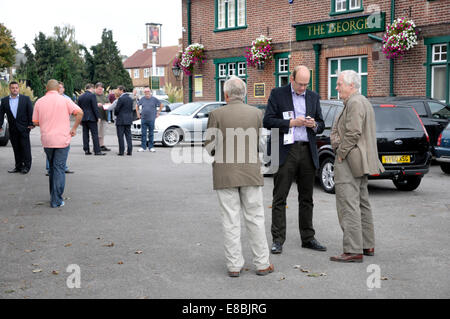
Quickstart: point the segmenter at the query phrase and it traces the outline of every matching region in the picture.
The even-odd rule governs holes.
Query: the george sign
[[[194,89],[195,97],[203,97],[203,75],[194,75]]]
[[[254,97],[265,97],[265,83],[255,83],[254,86]]]
[[[160,47],[161,45],[161,24],[153,23],[148,23],[146,24],[147,30],[147,43],[149,47]]]
[[[342,19],[331,20],[312,23],[302,23],[293,25],[296,29],[296,41],[302,41],[316,39],[335,37],[346,36],[367,33],[385,31],[385,12],[380,12],[369,15],[366,15]]]
[[[150,79],[150,86],[151,90],[156,90],[160,89],[160,77],[155,76],[151,76]]]

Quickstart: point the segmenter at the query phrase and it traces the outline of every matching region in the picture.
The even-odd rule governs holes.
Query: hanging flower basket
[[[179,52],[177,56],[174,60],[173,65],[175,67],[177,66],[181,68],[186,75],[188,76],[192,75],[194,67],[196,63],[202,64],[206,62],[206,56],[204,50],[204,46],[198,43],[194,43],[187,47],[184,52]]]
[[[403,55],[417,44],[417,35],[418,33],[415,29],[415,25],[413,21],[405,18],[397,18],[394,22],[386,27],[386,32],[383,37],[383,46],[382,51],[388,59],[402,58]]]
[[[245,53],[247,64],[253,67],[257,67],[259,69],[264,69],[264,64],[272,59],[273,57],[272,39],[268,38],[262,35],[252,42],[252,48],[247,48]]]

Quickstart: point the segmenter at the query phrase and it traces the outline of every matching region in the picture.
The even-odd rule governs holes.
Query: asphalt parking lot
[[[365,257],[363,264],[343,264],[330,262],[328,257],[342,253],[342,234],[335,209],[335,197],[324,192],[316,184],[314,218],[317,239],[328,247],[327,253],[301,249],[298,231],[296,189],[294,185],[288,199],[287,238],[282,255],[270,256],[276,272],[264,277],[256,277],[244,227],[243,232],[243,248],[246,259],[245,270],[240,278],[229,278],[226,273],[219,206],[212,185],[211,167],[208,163],[186,164],[173,163],[170,148],[156,147],[156,153],[138,153],[139,142],[134,141],[134,156],[117,157],[118,146],[113,124],[107,127],[106,145],[113,149],[105,156],[85,156],[82,149],[81,128],[73,140],[67,165],[76,173],[66,176],[65,207],[54,209],[49,207],[48,179],[45,175],[45,157],[40,143],[39,128],[31,133],[33,164],[28,175],[6,173],[13,165],[12,145],[0,148],[0,299],[49,298],[128,298],[132,299],[187,298],[301,299],[308,298],[450,298],[450,176],[443,174],[437,165],[433,165],[417,190],[412,192],[398,192],[391,181],[370,181],[369,189],[374,215],[377,245],[375,257]],[[264,196],[267,236],[270,244],[272,178],[265,178]],[[68,265],[78,265],[80,270],[80,288],[68,288],[67,281],[74,271],[67,272]],[[374,264],[380,271],[380,288],[367,285]]]

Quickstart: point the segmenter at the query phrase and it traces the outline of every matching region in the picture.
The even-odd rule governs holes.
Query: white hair
[[[343,81],[346,85],[350,85],[353,84],[355,89],[360,89],[361,85],[361,79],[359,75],[353,70],[345,70],[339,73],[339,77],[340,76],[342,75],[342,79]]]
[[[232,76],[225,82],[224,87],[224,91],[228,96],[230,100],[230,101],[235,100],[245,101],[246,91],[247,91],[245,82],[241,79],[240,78],[235,76]]]

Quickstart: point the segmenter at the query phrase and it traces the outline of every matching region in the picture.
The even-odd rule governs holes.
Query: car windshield
[[[197,109],[205,104],[206,103],[197,102],[193,102],[191,103],[185,104],[177,108],[173,111],[171,113],[172,115],[176,115],[189,116],[193,114]]]
[[[374,108],[376,119],[376,131],[379,132],[393,131],[406,130],[422,130],[420,122],[417,116],[412,108],[406,108],[398,107],[390,108],[376,107]]]

